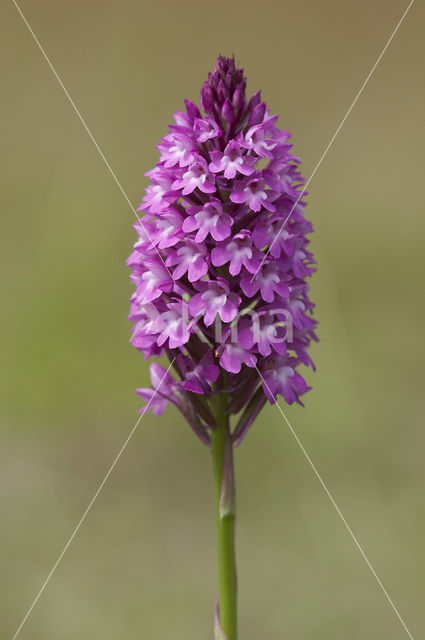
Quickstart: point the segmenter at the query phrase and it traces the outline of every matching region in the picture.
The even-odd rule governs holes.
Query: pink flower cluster
[[[131,299],[130,319],[134,324],[131,343],[147,357],[167,355],[173,364],[177,379],[156,363],[151,366],[152,389],[139,389],[138,393],[156,413],[162,412],[168,401],[179,407],[199,437],[207,443],[214,422],[207,402],[215,393],[228,393],[228,412],[236,414],[245,408],[245,417],[234,431],[235,441],[241,438],[267,399],[273,403],[279,393],[290,404],[309,389],[299,370],[300,365],[312,365],[307,349],[315,334],[306,278],[314,272],[314,260],[308,248],[312,225],[304,216],[303,185],[298,158],[291,154],[290,133],[276,126],[277,116],[271,116],[258,91],[247,101],[245,96],[246,80],[232,59],[220,57],[201,91],[202,113],[195,104],[186,101],[186,110],[175,114],[174,123],[158,146],[160,157],[158,164],[146,174],[151,182],[139,210],[145,214],[134,226],[139,236],[129,260],[135,291]]]

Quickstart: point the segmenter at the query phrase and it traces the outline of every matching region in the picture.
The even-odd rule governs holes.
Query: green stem
[[[234,535],[235,527],[235,501],[233,455],[233,449],[227,416],[224,411],[226,403],[226,396],[220,394],[217,398],[214,408],[214,412],[217,423],[217,427],[211,430],[211,446],[215,491],[217,530],[218,572],[219,594],[218,598],[219,610],[219,619],[222,631],[225,635],[223,640],[237,640],[237,586]],[[218,630],[215,635],[220,638]]]

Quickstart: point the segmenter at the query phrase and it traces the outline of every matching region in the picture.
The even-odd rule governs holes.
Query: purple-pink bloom
[[[299,396],[305,393],[309,388],[303,377],[296,371],[295,367],[297,363],[293,359],[285,357],[273,356],[266,362],[262,372],[263,378],[263,386],[264,392],[272,404],[276,402],[276,395],[281,394],[290,405],[296,401],[301,404]]]
[[[183,217],[179,211],[173,210],[170,205],[170,209],[162,214],[161,218],[156,220],[154,226],[149,225],[150,240],[153,246],[155,246],[159,249],[164,249],[173,246],[183,237],[182,228]],[[141,237],[144,238],[146,234],[142,231]],[[146,227],[146,223],[142,222],[143,226]]]
[[[170,302],[166,310],[155,319],[152,324],[152,329],[157,335],[157,344],[160,348],[164,345],[171,349],[179,348],[186,344],[190,338],[190,330],[191,326],[188,320],[187,304],[182,301],[177,302]]]
[[[286,354],[287,345],[286,341],[287,333],[287,327],[282,325],[271,310],[258,311],[254,322],[249,322],[248,325],[241,328],[238,333],[238,343],[248,350],[252,350],[255,345],[262,356],[268,356],[274,351],[281,355]]]
[[[130,313],[128,319],[133,322],[132,336],[129,342],[147,357],[155,355],[160,355],[160,349],[157,344],[157,337],[156,332],[153,328],[153,323],[160,313],[157,306],[153,303],[144,304],[141,308],[133,301],[131,302]]]
[[[145,258],[143,266],[147,270],[142,270],[139,266],[134,268],[132,278],[137,284],[135,300],[139,306],[150,302],[160,297],[165,292],[171,292],[173,284],[170,275],[164,264],[156,257],[152,257]]]
[[[129,319],[134,324],[130,342],[146,357],[168,357],[176,377],[157,364],[151,366],[152,388],[136,390],[158,416],[169,402],[178,407],[198,437],[207,445],[216,424],[210,410],[216,395],[224,398],[228,416],[239,416],[232,432],[233,442],[237,445],[267,400],[273,403],[279,393],[288,403],[297,402],[309,389],[299,369],[313,365],[309,351],[311,341],[316,340],[313,304],[309,298],[308,279],[315,271],[315,262],[309,247],[310,222],[305,216],[305,181],[301,174],[299,158],[292,154],[289,130],[277,127],[277,115],[271,115],[259,91],[247,99],[245,77],[233,58],[219,57],[201,90],[201,109],[186,99],[184,109],[175,113],[174,122],[158,145],[160,157],[156,166],[145,174],[151,180],[139,209],[143,214],[135,226],[138,235],[128,262],[135,290],[132,296]]]
[[[208,327],[213,324],[218,314],[221,320],[226,323],[230,323],[236,317],[241,299],[236,293],[231,292],[229,286],[223,278],[215,282],[213,281],[197,283],[196,289],[201,292],[194,295],[189,302],[189,310],[191,315],[196,317],[202,315],[205,326]]]
[[[248,271],[244,272],[241,278],[240,285],[244,293],[247,297],[251,298],[260,292],[261,297],[265,302],[272,303],[277,295],[284,299],[289,297],[289,289],[285,282],[284,274],[279,271],[279,267],[273,262],[266,261],[254,276]]]
[[[183,244],[177,249],[170,252],[165,263],[167,267],[177,265],[173,272],[173,280],[179,280],[187,271],[188,277],[190,282],[195,282],[207,274],[208,268],[206,260],[207,250],[205,245],[191,241]]]
[[[231,216],[223,210],[223,206],[220,200],[212,196],[209,201],[202,206],[197,206],[186,209],[189,216],[185,218],[182,225],[182,229],[186,234],[196,230],[195,241],[198,243],[204,241],[209,234],[214,240],[219,241],[224,240],[230,236],[233,220]]]
[[[150,374],[152,387],[136,389],[136,393],[148,404],[139,411],[142,413],[151,409],[156,416],[161,415],[165,409],[170,399],[174,396],[175,380],[171,374],[163,367],[156,363],[151,363],[150,368]]]
[[[258,174],[245,181],[237,181],[230,195],[231,201],[235,203],[247,203],[252,211],[258,212],[263,208],[271,212],[276,210],[272,202],[276,195],[276,193],[266,188],[265,182]]]
[[[249,177],[254,171],[254,166],[256,162],[255,156],[243,155],[243,150],[237,141],[231,140],[227,145],[223,152],[212,150],[210,154],[212,161],[209,165],[210,172],[217,173],[224,172],[224,177],[227,179],[232,179],[236,176],[237,172]]]
[[[227,372],[235,374],[240,372],[243,364],[247,365],[249,367],[255,367],[257,360],[256,356],[249,350],[244,348],[241,344],[229,343],[225,344],[220,357],[220,364]]]
[[[233,277],[240,273],[243,266],[253,275],[260,267],[261,261],[263,254],[255,248],[252,244],[250,232],[246,230],[242,230],[228,241],[220,244],[212,249],[211,254],[211,259],[214,266],[222,266],[229,263],[229,272]]]
[[[289,155],[289,159],[283,158],[271,161],[268,166],[267,170],[264,171],[264,177],[267,184],[277,192],[284,192],[296,199],[303,193],[300,190],[305,181],[301,176],[296,164],[293,164],[298,160]]]
[[[178,189],[182,188],[182,194],[183,196],[191,194],[197,188],[202,192],[207,194],[215,192],[216,188],[214,184],[214,176],[209,173],[207,163],[203,157],[199,156],[188,168],[182,176],[173,182],[172,187],[174,189]]]
[[[160,158],[164,163],[164,167],[167,169],[176,165],[182,167],[186,167],[195,161],[194,150],[195,152],[193,141],[184,132],[184,128],[180,127],[178,134],[170,134],[164,137],[163,141],[157,146],[161,154]]]
[[[254,228],[252,235],[254,246],[260,249],[270,245],[270,255],[274,258],[279,258],[282,252],[288,256],[293,256],[295,250],[291,240],[290,232],[286,228],[282,228],[284,222],[279,215],[269,217],[263,217],[259,219]]]
[[[250,128],[244,136],[240,135],[239,140],[240,144],[248,149],[252,150],[260,157],[266,157],[272,159],[274,158],[273,151],[280,141],[266,135],[270,133],[271,126],[277,117],[263,121],[261,124],[256,124]]]
[[[198,363],[188,356],[182,354],[178,354],[176,362],[183,376],[183,378],[180,384],[184,389],[199,394],[204,394],[212,391],[211,383],[216,382],[220,373],[219,367],[214,363],[212,353],[208,350]]]
[[[155,214],[166,209],[169,204],[176,201],[179,195],[177,191],[173,191],[172,187],[174,180],[174,176],[166,171],[160,164],[152,170],[144,174],[151,179],[152,184],[147,187],[145,196],[142,203],[137,210],[149,212]]]
[[[193,130],[196,137],[197,143],[204,143],[211,139],[213,139],[222,136],[222,131],[219,125],[215,121],[210,118],[195,118]]]

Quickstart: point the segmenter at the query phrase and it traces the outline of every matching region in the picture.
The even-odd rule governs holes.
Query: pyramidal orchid
[[[177,112],[167,134],[158,145],[160,157],[156,166],[146,174],[151,180],[139,210],[144,213],[135,225],[138,237],[128,261],[135,290],[131,298],[132,343],[146,358],[166,356],[170,362],[168,369],[155,362],[150,365],[152,388],[136,390],[151,411],[159,416],[170,402],[179,409],[198,438],[211,449],[216,497],[219,590],[215,618],[216,639],[237,640],[235,547],[234,543],[235,499],[233,452],[265,404],[275,402],[278,394],[288,403],[299,402],[309,388],[299,369],[312,364],[308,351],[314,333],[313,304],[309,301],[307,279],[315,270],[307,236],[313,227],[304,216],[305,199],[298,158],[291,153],[290,132],[277,128],[277,116],[271,115],[259,92],[246,99],[246,79],[234,60],[220,56],[200,92],[201,111],[193,102],[185,101],[185,110]]]

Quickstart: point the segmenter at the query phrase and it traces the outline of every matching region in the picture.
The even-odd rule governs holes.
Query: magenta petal
[[[249,297],[253,297],[257,292],[259,288],[259,284],[257,280],[255,275],[251,277],[251,274],[246,275],[248,276],[242,278],[240,283],[242,291],[245,295]]]
[[[231,300],[227,300],[226,302],[219,312],[221,318],[223,322],[231,322],[236,316],[238,311],[236,306],[229,301]]]
[[[202,300],[202,294],[196,294],[189,302],[189,308],[190,314],[194,317],[196,317],[202,314],[204,310],[204,304]]]
[[[220,365],[227,371],[231,373],[239,373],[241,369],[241,358],[236,354],[231,351],[226,350],[226,347],[221,356],[220,361]]]
[[[242,203],[246,202],[246,194],[242,191],[233,191],[230,195],[230,200],[235,203]]]
[[[188,216],[183,222],[182,226],[182,230],[186,233],[194,231],[197,227],[196,222],[194,216]]]
[[[225,239],[229,236],[231,231],[231,227],[229,223],[223,219],[219,219],[216,224],[215,229],[212,230],[211,233],[213,237],[216,241],[221,241]],[[227,217],[230,218],[230,216]]]
[[[207,263],[204,259],[199,257],[195,261],[193,264],[189,265],[188,273],[188,277],[190,282],[194,282],[202,278],[207,273],[208,269]]]
[[[238,342],[240,345],[246,349],[250,349],[253,347],[254,343],[253,331],[252,331],[251,327],[247,327],[238,331]]]
[[[191,379],[184,383],[184,388],[194,393],[200,394],[204,394],[204,390],[202,388],[201,384],[195,379]]]
[[[224,265],[227,261],[227,252],[225,248],[226,247],[216,247],[212,249],[211,255],[211,259],[214,266],[220,266]]]

